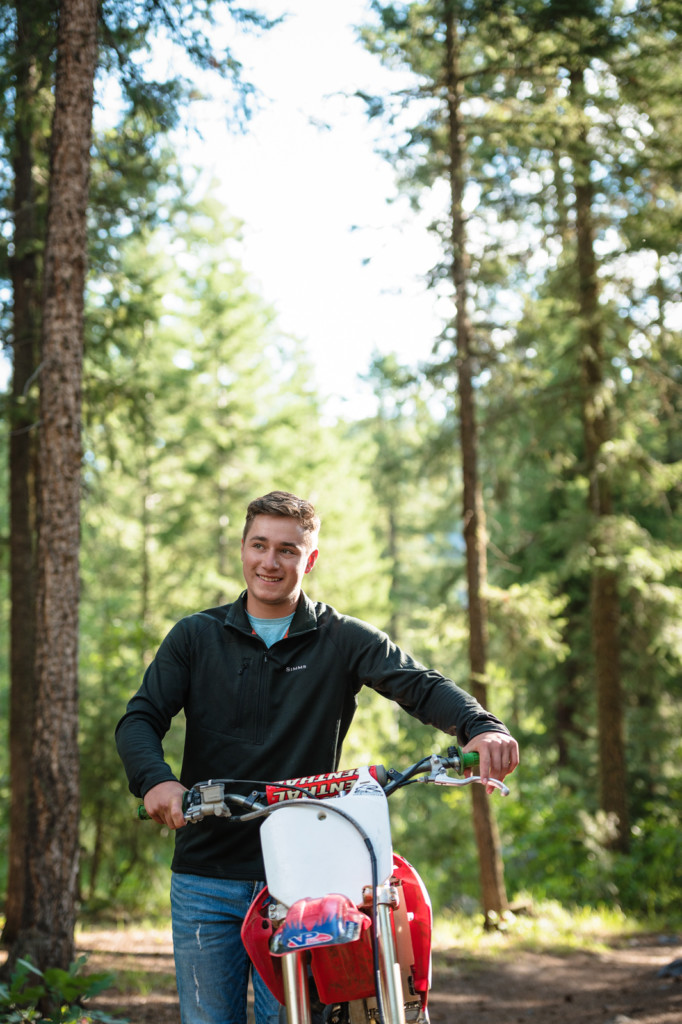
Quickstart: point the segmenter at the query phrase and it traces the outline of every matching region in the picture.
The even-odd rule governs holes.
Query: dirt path
[[[682,1024],[682,978],[659,977],[657,972],[682,955],[682,937],[677,944],[651,935],[610,947],[607,952],[559,954],[512,951],[474,959],[455,949],[434,953],[433,985],[428,1004],[433,1024],[573,1024]],[[133,1024],[179,1024],[170,938],[166,931],[92,931],[80,936],[79,950],[88,956],[88,969],[115,971],[119,984],[96,999],[96,1006],[126,1018]]]
[[[626,1024],[630,1021],[640,1024],[680,1024],[682,1020],[682,983],[675,979],[658,977],[656,972],[671,961],[671,950],[652,940],[633,947],[610,950],[606,953],[574,953],[563,956],[541,953],[518,952],[502,958],[463,962],[453,950],[439,955],[434,959],[434,980],[430,1003],[432,1024],[466,1020],[470,1024],[521,1024],[537,1022],[544,1024]]]

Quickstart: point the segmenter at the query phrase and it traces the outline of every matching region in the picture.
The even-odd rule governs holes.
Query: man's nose
[[[264,552],[264,561],[267,566],[272,566],[274,567],[278,565],[278,555],[276,551],[277,550],[269,549]]]

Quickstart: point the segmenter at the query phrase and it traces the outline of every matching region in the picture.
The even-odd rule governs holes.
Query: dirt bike
[[[428,893],[416,869],[392,850],[388,796],[407,785],[422,783],[459,787],[482,781],[475,775],[460,777],[478,764],[478,756],[451,746],[445,756],[429,755],[402,772],[378,765],[271,783],[247,796],[227,790],[239,780],[215,779],[195,784],[184,795],[183,811],[187,823],[196,823],[210,814],[237,822],[264,818],[260,833],[267,885],[251,904],[243,923],[241,936],[252,963],[281,1005],[284,1024],[428,1024],[427,1000],[430,986],[432,914]],[[489,783],[506,796],[510,789],[494,778]]]

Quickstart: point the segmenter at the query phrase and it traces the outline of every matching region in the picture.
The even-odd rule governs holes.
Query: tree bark
[[[20,930],[25,883],[26,845],[28,835],[30,794],[28,767],[32,748],[35,690],[35,435],[37,408],[29,392],[37,370],[39,344],[38,222],[33,175],[34,166],[32,109],[35,96],[35,60],[31,43],[31,23],[23,4],[17,3],[16,14],[14,156],[13,161],[14,189],[14,252],[10,262],[13,296],[13,368],[9,414],[10,592],[10,697],[9,720],[10,803],[9,823],[8,876],[2,944],[13,943]]]
[[[78,683],[78,633],[81,435],[81,396],[84,288],[87,258],[86,224],[94,79],[97,51],[96,42],[97,0],[62,0],[59,9],[55,103],[51,141],[48,216],[44,267],[40,423],[38,451],[39,475],[38,504],[36,690],[35,727],[31,766],[32,822],[27,849],[27,885],[22,928],[12,952],[30,956],[40,969],[50,966],[67,968],[73,959],[79,847]]]
[[[591,151],[585,131],[581,130],[574,152],[579,322],[579,354],[583,404],[583,429],[589,508],[594,526],[591,544],[593,553],[590,586],[590,610],[597,702],[600,807],[615,819],[616,833],[608,845],[625,852],[629,847],[629,816],[628,812],[623,700],[620,663],[620,606],[617,572],[608,565],[611,550],[609,517],[614,513],[609,473],[603,461],[604,447],[611,438],[610,398],[604,379],[605,358],[598,298],[597,263],[594,249],[593,188],[590,173]],[[573,99],[581,110],[585,94],[583,73],[577,69],[570,75]]]
[[[452,11],[448,8],[446,28],[446,80],[449,144],[451,202],[452,275],[455,295],[457,368],[463,487],[463,527],[466,556],[469,627],[469,655],[472,694],[485,706],[487,697],[486,677],[487,661],[487,612],[484,592],[487,574],[486,527],[478,468],[478,445],[471,351],[472,329],[467,310],[468,263],[463,205],[464,181],[464,151],[460,99],[461,92],[456,21]],[[499,838],[490,802],[484,790],[475,786],[472,791],[474,826],[478,850],[482,902],[487,928],[508,908]]]

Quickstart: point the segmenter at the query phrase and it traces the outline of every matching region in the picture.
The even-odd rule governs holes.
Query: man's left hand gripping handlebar
[[[475,750],[479,756],[479,766],[478,773],[489,794],[493,792],[495,787],[490,785],[488,780],[492,777],[501,781],[515,770],[519,763],[519,749],[517,741],[507,733],[495,732],[484,732],[471,739],[463,749],[464,754]]]

